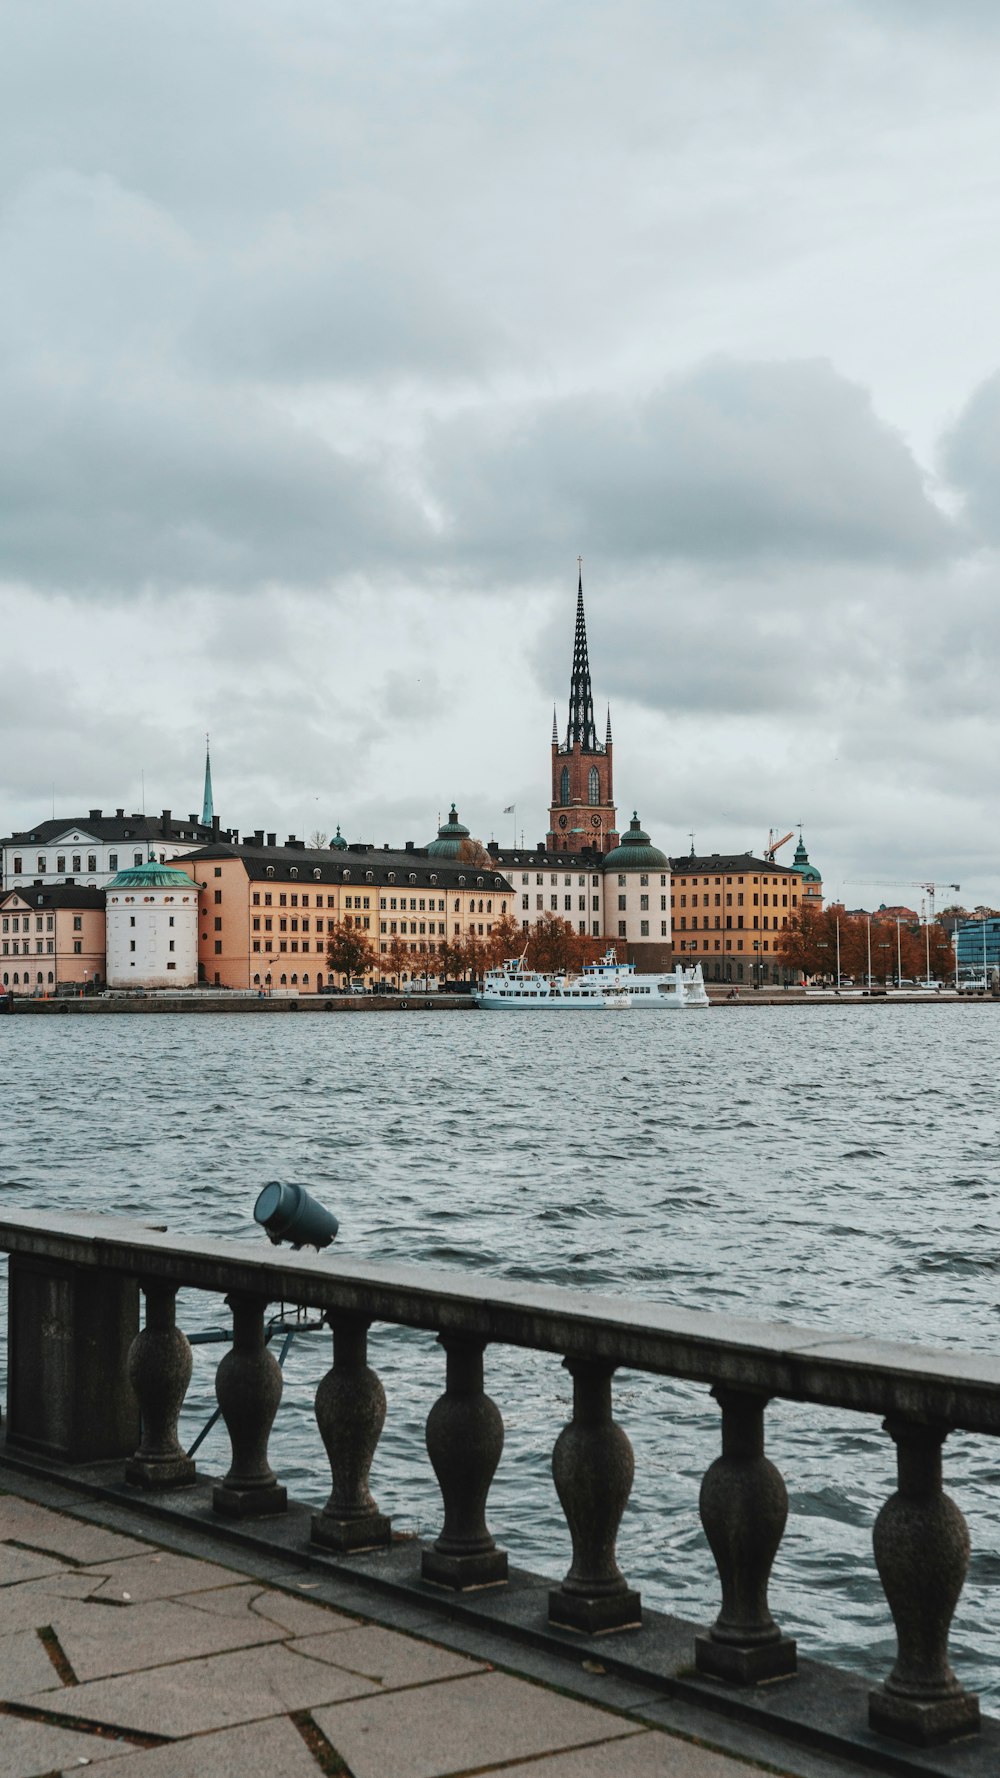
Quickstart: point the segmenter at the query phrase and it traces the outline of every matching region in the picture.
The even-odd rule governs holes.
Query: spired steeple
[[[604,851],[618,842],[612,776],[612,745],[610,708],[608,712],[606,742],[597,740],[582,588],[582,558],[578,558],[578,593],[568,721],[565,741],[560,743],[554,711],[552,742],[552,797],[547,848],[552,851]]]
[[[208,733],[206,735],[206,753],[203,804],[201,820],[204,826],[211,826],[214,818],[214,808]]]
[[[595,753],[597,748],[582,585],[582,557],[578,558],[579,576],[575,635],[569,706],[569,718],[567,734],[567,752],[577,743],[585,753]]]

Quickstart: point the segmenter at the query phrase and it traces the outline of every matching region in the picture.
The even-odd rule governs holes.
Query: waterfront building
[[[604,931],[607,936],[624,943],[627,959],[636,963],[640,970],[653,971],[670,968],[672,959],[672,935],[670,901],[670,860],[660,849],[653,845],[634,810],[629,830],[603,860]]]
[[[187,872],[152,859],[145,864],[118,872],[106,889],[106,977],[109,988],[182,988],[198,984],[198,892]]]
[[[671,860],[671,898],[674,941],[684,963],[701,962],[705,979],[739,984],[786,983],[799,979],[802,972],[784,967],[777,960],[781,932],[797,916],[803,900],[802,880],[795,866],[781,866],[748,853],[740,855],[715,854],[699,856],[693,854]]]
[[[30,884],[0,892],[0,987],[15,993],[46,995],[71,985],[83,988],[102,981],[105,975],[105,899],[103,891],[76,884]]]
[[[3,888],[60,884],[80,884],[89,888],[104,888],[120,869],[144,865],[152,851],[161,861],[224,837],[217,816],[206,826],[193,814],[181,819],[165,808],[158,817],[127,813],[120,807],[110,816],[98,808],[89,810],[86,817],[48,819],[0,841]]]
[[[954,940],[959,978],[991,980],[994,971],[1000,970],[1000,917],[994,916],[983,919],[963,921],[955,929]]]
[[[582,935],[597,938],[604,936],[602,856],[592,852],[551,852],[541,841],[535,849],[503,848],[491,840],[489,849],[493,863],[507,875],[514,889],[512,912],[526,931],[547,914],[555,914],[572,925]]]
[[[823,900],[821,872],[809,860],[800,828],[798,844],[794,855],[792,867],[800,877],[800,905],[813,907],[818,911],[822,909]]]
[[[618,843],[613,785],[613,748],[609,709],[604,744],[597,741],[584,609],[581,565],[580,571],[566,741],[560,742],[554,709],[551,751],[552,794],[547,851],[575,854],[592,851],[605,853]]]
[[[292,836],[282,847],[259,831],[252,838],[203,847],[177,863],[199,886],[199,977],[205,982],[230,989],[279,988],[309,993],[324,991],[337,984],[326,963],[327,934],[340,923],[357,925],[386,963],[382,974],[391,974],[388,955],[394,940],[407,949],[410,977],[434,970],[434,959],[447,942],[489,936],[495,922],[513,911],[513,887],[484,851],[482,862],[437,856],[408,842],[403,850],[337,842],[317,850]]]

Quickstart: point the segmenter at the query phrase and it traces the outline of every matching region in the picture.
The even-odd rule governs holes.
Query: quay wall
[[[92,996],[16,999],[6,1004],[0,998],[0,1012],[44,1016],[68,1014],[105,1015],[145,1013],[165,1014],[176,1013],[276,1014],[298,1013],[372,1013],[424,1011],[445,1012],[477,1011],[470,995],[429,993],[409,995],[311,995],[298,997],[264,997],[224,994]],[[986,1001],[1000,1006],[1000,995],[966,996],[950,992],[906,995],[861,995],[827,996],[780,990],[751,991],[730,1000],[728,993],[710,994],[711,1008],[740,1011],[762,1006],[801,1007],[838,1007],[868,1010],[887,1006],[976,1005]]]

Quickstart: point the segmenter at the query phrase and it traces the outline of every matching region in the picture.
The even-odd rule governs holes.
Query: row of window
[[[770,900],[767,893],[763,893],[762,906],[772,905],[776,907],[780,904],[776,893]],[[744,906],[744,893],[737,892],[736,905],[740,907]],[[780,906],[787,908],[790,902],[787,893],[781,896]],[[679,896],[679,905],[685,908],[688,904],[688,899],[685,893]],[[710,901],[709,894],[703,894],[701,905],[707,908]],[[714,896],[714,907],[721,907],[721,896],[717,892]],[[733,893],[726,893],[726,907],[733,905]],[[762,905],[758,895],[754,894],[752,898],[752,906]],[[691,895],[691,907],[699,906],[697,895]],[[797,907],[797,896],[793,893],[791,905]],[[671,905],[676,905],[677,898],[671,895]]]
[[[587,797],[588,805],[595,806],[600,805],[601,797],[600,776],[596,767],[591,767],[588,774],[587,789]],[[570,777],[569,768],[564,766],[561,770],[559,800],[561,806],[570,806]]]
[[[11,931],[16,933],[20,931],[29,932],[31,928],[31,922],[32,916],[26,914],[22,916],[15,915],[2,917],[2,931],[6,933]],[[34,915],[35,932],[54,931],[54,917],[51,913],[45,916],[39,915]]]
[[[687,949],[695,952],[700,948],[697,940],[686,941],[682,939],[679,944],[680,951]],[[769,951],[769,941],[765,939],[758,941],[753,941],[753,950]],[[744,949],[744,941],[741,937],[735,941],[735,950],[741,953]],[[734,947],[734,941],[728,937],[725,941],[725,950],[730,952]],[[719,952],[722,947],[722,942],[715,938],[713,946],[714,951]]]
[[[760,916],[754,915],[752,919],[752,929],[757,931],[759,923],[763,930],[771,929],[776,930],[780,927],[778,915],[770,916],[766,915]],[[679,931],[687,930],[688,922],[687,916],[681,915],[678,921]],[[744,915],[736,915],[735,920],[736,929],[740,930],[744,929]],[[733,928],[734,920],[733,915],[725,915],[725,926],[727,930]],[[690,920],[691,930],[698,930],[698,915],[693,915]],[[712,923],[708,915],[702,918],[702,928],[708,930]],[[714,915],[714,928],[719,930],[723,922],[719,915]],[[787,928],[789,919],[785,914],[780,921],[781,926]]]
[[[85,868],[90,872],[96,872],[98,868],[98,859],[96,854],[86,854],[87,862],[84,868],[82,861],[84,854],[56,855],[55,874],[61,875],[67,872],[67,856],[71,857],[71,871],[76,874]],[[23,855],[14,855],[12,862],[12,875],[24,875]],[[47,855],[37,855],[36,860],[36,873],[43,876],[48,873]],[[107,865],[108,871],[115,872],[119,869],[119,853],[108,853]],[[145,861],[143,852],[138,851],[133,854],[133,865],[141,866]]]

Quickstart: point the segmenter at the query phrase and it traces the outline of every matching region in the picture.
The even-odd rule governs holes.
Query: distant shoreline
[[[326,995],[271,997],[202,993],[164,997],[139,995],[15,999],[9,1010],[15,1016],[60,1016],[64,1015],[111,1016],[143,1014],[244,1014],[460,1012],[478,1011],[469,995],[429,993],[410,994]],[[760,1006],[874,1008],[901,1006],[1000,1004],[1000,997],[956,994],[953,990],[901,995],[849,991],[840,995],[776,989],[746,989],[731,1000],[727,992],[711,994],[711,1009],[744,1010]]]

